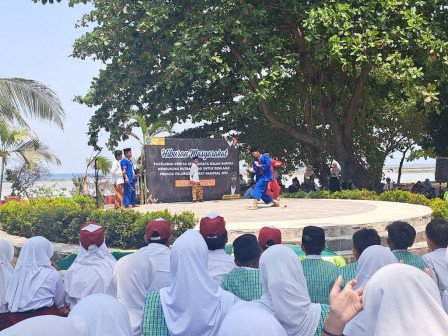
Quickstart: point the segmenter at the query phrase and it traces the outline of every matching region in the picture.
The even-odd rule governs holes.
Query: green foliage
[[[197,224],[197,220],[192,212],[186,212],[179,214],[171,214],[168,210],[144,213],[132,211],[96,210],[93,199],[81,196],[76,196],[72,199],[68,198],[36,199],[31,201],[9,202],[0,207],[0,218],[1,228],[11,234],[27,237],[42,235],[54,242],[71,243],[75,244],[79,242],[79,230],[86,221],[94,221],[106,227],[106,242],[109,246],[126,249],[134,249],[142,247],[144,243],[143,237],[147,221],[155,218],[162,217],[170,221],[174,227],[176,237]]]
[[[395,202],[415,204],[421,205],[430,206],[431,201],[423,195],[419,194],[415,194],[407,191],[397,190],[389,191],[383,193],[379,195],[379,200],[384,201]]]
[[[433,215],[432,213],[433,218],[437,218],[440,217],[444,218],[448,220],[448,201],[447,201],[440,199],[435,199],[431,201],[431,207],[433,210]]]

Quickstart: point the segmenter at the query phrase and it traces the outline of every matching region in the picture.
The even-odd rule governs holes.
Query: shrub
[[[420,205],[429,206],[431,201],[423,195],[417,194],[412,193],[408,191],[396,190],[391,191],[387,191],[379,195],[379,200],[384,201],[396,202],[405,203],[416,204]]]
[[[441,217],[447,219],[448,221],[448,201],[447,201],[440,199],[435,199],[431,201],[431,207],[433,211],[432,215],[434,219],[435,218]]]
[[[87,221],[94,221],[106,227],[106,242],[109,246],[127,249],[134,249],[142,247],[144,243],[143,237],[147,222],[152,219],[162,217],[170,221],[174,225],[176,238],[187,229],[192,228],[197,224],[197,220],[192,212],[186,212],[179,214],[171,214],[168,210],[144,213],[133,211],[98,210],[94,206],[93,200],[87,197],[77,196],[73,199],[65,198],[37,199],[19,202],[10,202],[0,207],[0,224],[3,230],[11,234],[27,237],[41,235],[54,242],[72,243],[77,244],[79,240],[79,228]]]

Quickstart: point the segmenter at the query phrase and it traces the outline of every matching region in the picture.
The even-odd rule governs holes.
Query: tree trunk
[[[412,146],[409,146],[405,148],[405,149],[402,153],[402,157],[400,161],[398,172],[397,186],[398,185],[402,184],[401,183],[402,170],[405,158],[406,155],[408,151],[411,147]]]
[[[4,157],[3,159],[2,157],[2,161],[0,175],[0,201],[2,197],[3,178],[4,178],[5,161]]]
[[[372,177],[370,175],[368,170],[364,166],[360,164],[356,158],[352,149],[348,149],[341,146],[337,146],[335,155],[337,160],[341,166],[341,185],[345,187],[349,187],[353,183],[355,187],[359,189],[367,187],[370,183],[376,181],[371,181]]]

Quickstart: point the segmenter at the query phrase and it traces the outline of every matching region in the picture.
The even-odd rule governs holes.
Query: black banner
[[[229,143],[223,139],[189,139],[150,137],[145,140],[146,170],[147,182],[149,193],[160,202],[179,202],[192,201],[192,191],[189,176],[193,156],[199,156],[199,177],[204,190],[204,200],[211,200],[234,198],[239,198],[240,191],[239,172],[239,155],[238,146],[234,143]]]

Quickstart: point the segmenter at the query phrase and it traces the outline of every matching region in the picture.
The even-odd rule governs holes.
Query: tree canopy
[[[276,134],[283,135],[292,146],[288,152],[303,148],[308,152],[339,160],[357,186],[365,185],[371,179],[378,179],[385,157],[408,141],[421,138],[426,113],[437,110],[439,85],[447,80],[448,56],[448,8],[444,0],[356,0],[348,2],[342,0],[306,1],[279,0],[274,2],[265,0],[169,0],[165,1],[89,0],[95,8],[78,23],[83,26],[92,25],[93,29],[75,42],[73,55],[82,59],[90,57],[101,61],[106,65],[93,80],[90,91],[77,101],[98,108],[89,125],[90,145],[96,145],[101,129],[110,133],[110,147],[129,136],[123,131],[134,113],[145,116],[148,124],[163,118],[171,124],[188,121],[205,122],[201,134],[256,131],[246,141],[259,144],[270,140],[258,125],[276,130]]]

